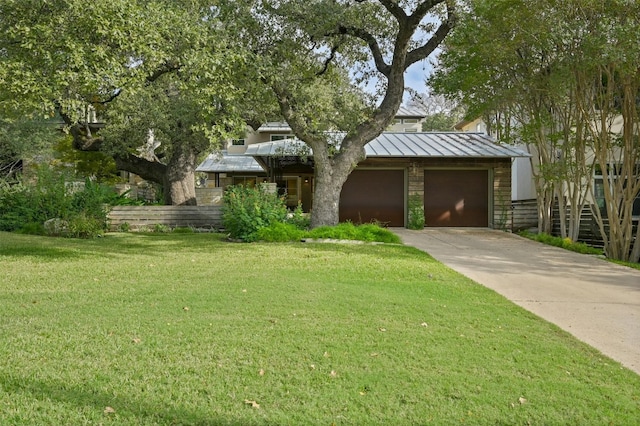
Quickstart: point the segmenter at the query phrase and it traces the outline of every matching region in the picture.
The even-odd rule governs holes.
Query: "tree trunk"
[[[339,220],[339,205],[341,190],[349,175],[359,162],[365,158],[365,152],[363,147],[352,146],[334,157],[330,157],[326,146],[319,145],[314,148],[315,176],[315,182],[313,208],[311,212],[311,228],[322,226],[332,226],[338,224]]]
[[[167,165],[165,175],[163,181],[164,200],[166,205],[196,205],[195,184],[195,173],[197,157],[197,153],[190,147],[188,143],[182,143],[180,144],[174,144],[174,151]]]
[[[123,170],[135,174],[148,181],[158,183],[163,185],[163,202],[167,205],[196,205],[195,188],[195,173],[197,154],[196,152],[191,152],[187,148],[175,153],[169,161],[167,165],[157,162],[144,159],[130,154],[126,156],[115,156],[116,166],[119,170]]]
[[[634,242],[629,261],[637,263],[640,262],[640,223],[639,223],[636,230],[636,233]]]

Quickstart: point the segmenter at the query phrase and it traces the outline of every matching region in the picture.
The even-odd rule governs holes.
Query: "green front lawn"
[[[635,424],[640,417],[640,377],[558,329],[412,248],[394,245],[284,244],[243,244],[223,242],[220,236],[209,234],[111,234],[96,240],[59,239],[0,233],[0,425],[144,424],[253,425],[278,424],[397,424]]]

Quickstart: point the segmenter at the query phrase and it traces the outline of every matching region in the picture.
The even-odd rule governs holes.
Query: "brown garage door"
[[[348,220],[357,223],[366,223],[374,221],[378,221],[391,226],[404,226],[404,205],[405,201],[404,192],[404,170],[356,170],[350,175],[342,189],[340,200],[340,221],[343,222]]]
[[[488,227],[488,170],[425,170],[425,199],[424,203],[425,211],[425,221],[427,226],[438,227]]]

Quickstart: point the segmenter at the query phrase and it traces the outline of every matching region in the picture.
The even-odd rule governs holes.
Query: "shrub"
[[[0,183],[0,230],[5,231],[41,232],[45,233],[43,226],[46,221],[52,219],[58,219],[69,224],[69,232],[64,232],[64,236],[91,237],[102,234],[107,228],[107,212],[104,205],[124,204],[129,202],[126,198],[119,195],[109,186],[93,182],[87,179],[83,186],[75,188],[67,183],[66,175],[46,167],[40,167],[37,174],[37,179],[28,183],[21,179],[14,184]]]
[[[155,224],[153,227],[153,232],[158,233],[167,233],[171,232],[171,231],[170,227],[164,224]]]
[[[64,218],[69,216],[70,204],[64,185],[64,179],[47,168],[39,170],[37,181],[31,184],[25,182],[20,178],[16,184],[11,185],[4,183],[0,188],[0,230],[7,231],[16,231],[31,223],[39,223],[43,224],[46,220],[54,218]]]
[[[302,205],[299,203],[292,213],[288,214],[286,222],[292,224],[298,228],[298,229],[303,230],[309,229],[310,225],[310,219],[309,215],[308,215],[303,212]]]
[[[327,238],[332,239],[341,239],[367,241],[372,242],[397,243],[401,242],[400,238],[387,229],[375,224],[364,224],[357,226],[350,222],[346,222],[333,226],[324,226],[313,229],[307,233],[307,237],[321,239]]]
[[[520,233],[520,235],[525,237],[545,244],[562,248],[582,254],[602,254],[602,250],[590,246],[581,242],[574,242],[569,238],[556,237],[545,233],[534,234],[525,231]]]
[[[299,241],[305,236],[305,232],[292,223],[275,222],[267,227],[260,228],[257,232],[257,240],[268,242],[276,242]]]
[[[262,228],[267,227],[276,222],[285,222],[288,213],[284,199],[273,193],[268,192],[266,186],[262,185],[251,188],[240,185],[227,187],[223,199],[223,208],[222,217],[223,225],[232,238],[250,242],[257,240],[257,232]]]
[[[70,219],[68,223],[67,236],[77,238],[91,238],[103,235],[105,228],[104,220],[90,215],[86,212],[81,212]]]
[[[45,235],[45,231],[44,227],[42,223],[32,222],[26,224],[19,229],[18,233],[24,234],[35,235]]]
[[[418,230],[424,229],[425,222],[424,205],[422,198],[418,194],[414,194],[409,196],[408,205],[408,220],[407,229]]]

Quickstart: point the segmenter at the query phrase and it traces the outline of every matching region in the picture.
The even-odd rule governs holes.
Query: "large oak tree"
[[[273,91],[283,116],[296,136],[312,149],[315,168],[314,204],[311,217],[311,227],[338,223],[340,192],[351,171],[365,158],[365,145],[383,132],[393,120],[405,94],[405,73],[410,66],[428,57],[442,41],[454,25],[455,5],[453,1],[437,0],[422,1],[364,0],[292,0],[250,2],[246,9],[251,17],[243,29],[263,69],[262,79]],[[372,93],[361,90],[368,85],[377,89]],[[326,131],[340,132],[339,137]]]
[[[223,6],[207,1],[176,2],[169,0],[98,0],[89,2],[77,0],[5,0],[0,5],[0,114],[61,116],[74,139],[74,146],[81,150],[103,150],[113,156],[119,168],[163,185],[166,204],[195,204],[194,172],[202,154],[216,148],[218,142],[244,127],[243,119],[250,119],[260,111],[255,101],[258,89],[250,85],[255,80],[234,34],[228,32],[222,22],[225,12]],[[150,135],[154,135],[155,149],[149,153]]]

